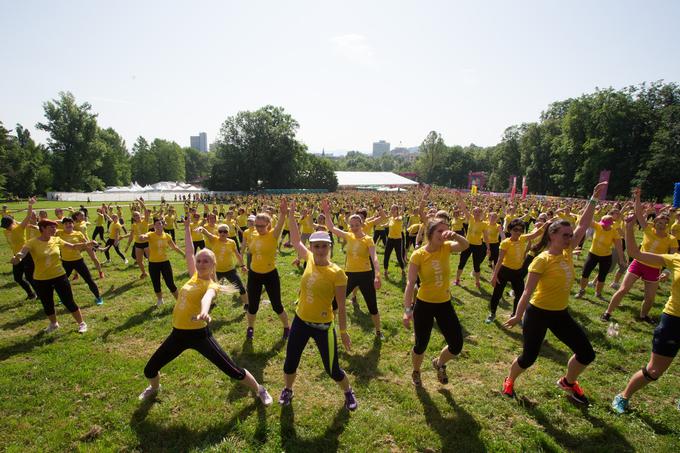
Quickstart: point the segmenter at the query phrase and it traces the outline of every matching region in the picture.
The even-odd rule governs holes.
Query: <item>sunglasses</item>
[[[319,242],[311,244],[312,248],[326,248],[330,246],[330,244],[323,242]]]
[[[524,231],[524,229],[520,227],[515,228],[511,229],[512,232],[520,232],[520,233]]]
[[[266,228],[267,226],[267,224],[255,224],[255,228]]]
[[[218,234],[228,234],[228,231],[222,230],[217,231],[220,233]]]

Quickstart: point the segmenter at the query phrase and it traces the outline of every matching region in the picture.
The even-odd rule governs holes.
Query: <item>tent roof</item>
[[[340,187],[345,186],[392,186],[396,185],[400,186],[407,185],[416,185],[419,183],[406,178],[391,172],[375,172],[353,171],[336,171],[335,173]]]

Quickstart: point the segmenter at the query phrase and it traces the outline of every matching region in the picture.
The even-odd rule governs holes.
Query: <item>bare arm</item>
[[[191,231],[190,222],[184,222],[185,232],[185,259],[187,267],[188,275],[193,276],[196,271],[195,259],[194,254],[194,248],[193,243],[191,239]]]
[[[307,257],[308,249],[301,243],[299,230],[294,216],[295,214],[295,201],[292,201],[290,207],[288,214],[289,218],[289,229],[291,244],[298,254],[298,255],[305,258]]]
[[[338,307],[338,322],[341,339],[346,350],[349,351],[351,350],[351,341],[348,333],[347,332],[346,302],[346,286],[335,286],[335,299],[337,303]]]
[[[344,231],[337,228],[334,226],[330,213],[330,208],[327,199],[324,199],[321,204],[322,211],[324,214],[325,220],[325,224],[328,230],[340,238],[346,239],[346,234]]]
[[[278,219],[273,231],[274,237],[278,240],[282,230],[285,221],[285,217],[287,214],[287,201],[283,196],[280,203],[279,214]],[[291,222],[289,219],[289,228],[292,228]]]
[[[510,328],[517,324],[521,320],[528,305],[530,299],[534,291],[539,280],[541,275],[536,273],[532,272],[528,274],[527,282],[523,293],[520,299],[515,315],[508,319],[503,325]]]
[[[575,248],[579,245],[581,240],[584,236],[588,227],[591,225],[593,218],[596,203],[594,200],[598,199],[600,195],[607,185],[607,182],[601,182],[594,187],[592,195],[581,215],[579,223],[574,232],[571,242],[571,248]]]
[[[419,267],[415,264],[411,262],[409,264],[408,271],[407,284],[405,289],[403,302],[404,310],[403,318],[402,320],[405,328],[410,329],[410,323],[413,316],[413,311],[412,306],[415,286],[418,275]]]
[[[23,220],[20,225],[24,228],[26,228],[29,223],[30,220],[33,212],[33,205],[36,201],[35,197],[31,197],[28,201],[27,215],[26,216]]]

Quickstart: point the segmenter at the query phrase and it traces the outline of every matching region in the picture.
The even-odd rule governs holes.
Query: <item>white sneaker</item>
[[[60,326],[58,322],[54,323],[50,323],[46,329],[44,329],[45,334],[46,333],[50,333],[56,331]]]
[[[155,388],[150,385],[137,397],[141,401],[145,401],[150,399],[156,396],[160,390],[160,386],[157,388]]]
[[[614,282],[613,282],[608,286],[611,288],[617,290],[620,288],[620,283]]]
[[[88,331],[88,327],[86,323],[85,322],[81,322],[79,325],[78,329],[78,333],[85,333]]]
[[[269,406],[273,403],[273,399],[266,389],[261,385],[259,385],[258,390],[258,396],[260,400],[264,406]]]
[[[164,300],[162,299],[158,299],[156,303],[156,307],[160,307],[164,304]]]
[[[124,264],[127,265],[129,264],[129,262],[127,258],[125,258]]]

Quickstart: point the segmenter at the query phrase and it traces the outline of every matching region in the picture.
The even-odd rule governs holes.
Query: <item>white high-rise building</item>
[[[201,131],[198,136],[190,136],[190,147],[203,152],[208,152],[208,146],[207,133]]]
[[[390,151],[390,143],[387,142],[383,140],[379,140],[381,141],[375,142],[374,141],[373,146],[372,153],[373,157],[378,157],[389,153]]]

